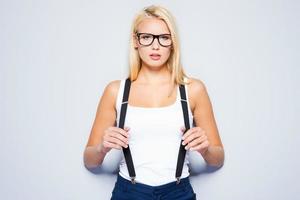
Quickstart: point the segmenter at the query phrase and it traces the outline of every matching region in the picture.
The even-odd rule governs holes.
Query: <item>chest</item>
[[[163,107],[151,108],[133,107],[129,105],[127,109],[125,124],[131,128],[130,133],[131,131],[131,141],[150,141],[158,139],[165,141],[172,140],[178,142],[177,140],[180,139],[181,133],[180,129],[184,124],[184,119],[182,110],[180,102],[176,101],[173,105]]]
[[[179,96],[178,91],[177,86],[176,86],[172,88],[171,89],[169,85],[151,86],[136,85],[132,84],[128,100],[128,104],[132,106],[139,107],[162,107],[167,106],[173,104],[176,100],[178,94]]]

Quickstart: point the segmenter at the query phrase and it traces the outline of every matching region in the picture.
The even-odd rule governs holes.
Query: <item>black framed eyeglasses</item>
[[[171,34],[164,34],[156,35],[148,33],[139,33],[137,32],[136,34],[138,38],[139,44],[143,45],[144,46],[150,46],[153,42],[155,38],[157,38],[160,45],[164,47],[167,47],[172,45],[172,43]]]

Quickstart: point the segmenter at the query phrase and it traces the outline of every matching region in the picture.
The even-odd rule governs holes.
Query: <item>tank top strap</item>
[[[188,112],[190,120],[190,127],[193,127],[194,125],[194,121],[192,120],[194,120],[192,111],[190,106],[189,97],[189,92],[187,86],[187,84],[184,84],[184,89],[186,94],[186,98],[188,110],[190,112]],[[181,101],[181,99],[180,90],[178,86],[179,94],[178,92],[179,96],[179,101]],[[184,77],[184,82],[187,82],[188,81],[186,77]]]
[[[120,112],[122,103],[124,88],[126,79],[121,79],[120,82],[120,84],[117,97],[116,102],[115,108],[117,112],[117,117],[116,119],[117,123],[117,127],[118,125],[120,116]]]

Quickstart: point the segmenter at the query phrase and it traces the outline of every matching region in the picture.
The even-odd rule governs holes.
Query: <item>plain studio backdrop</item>
[[[282,0],[178,1],[93,1],[63,0],[33,1],[1,0],[0,5],[0,129],[1,133],[0,144],[0,198],[7,200],[64,200],[109,199],[117,176],[117,164],[122,152],[114,149],[107,156],[102,167],[96,170],[87,170],[83,164],[83,153],[104,87],[111,81],[125,78],[128,67],[128,57],[129,31],[134,16],[141,8],[157,3],[169,9],[175,17],[179,32],[182,54],[182,62],[188,75],[202,80],[205,84],[211,99],[220,135],[225,148],[225,162],[223,167],[219,169],[207,167],[199,154],[191,154],[191,181],[198,198],[202,200],[266,200],[300,199],[299,191],[300,165],[297,153],[300,144],[299,129],[299,85],[300,71],[299,67],[300,3],[295,0]]]

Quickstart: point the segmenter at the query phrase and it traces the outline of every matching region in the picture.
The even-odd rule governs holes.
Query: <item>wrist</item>
[[[109,151],[106,151],[104,146],[103,146],[101,142],[100,144],[96,145],[96,150],[98,154],[106,155],[105,154]]]
[[[200,154],[204,157],[206,157],[209,152],[209,150],[211,147],[212,146],[208,146],[207,148],[200,150],[199,151]]]
[[[212,166],[216,166],[218,167],[222,165],[224,161],[224,151],[222,146],[213,146],[209,145],[208,148],[201,153],[204,159],[208,164]]]

